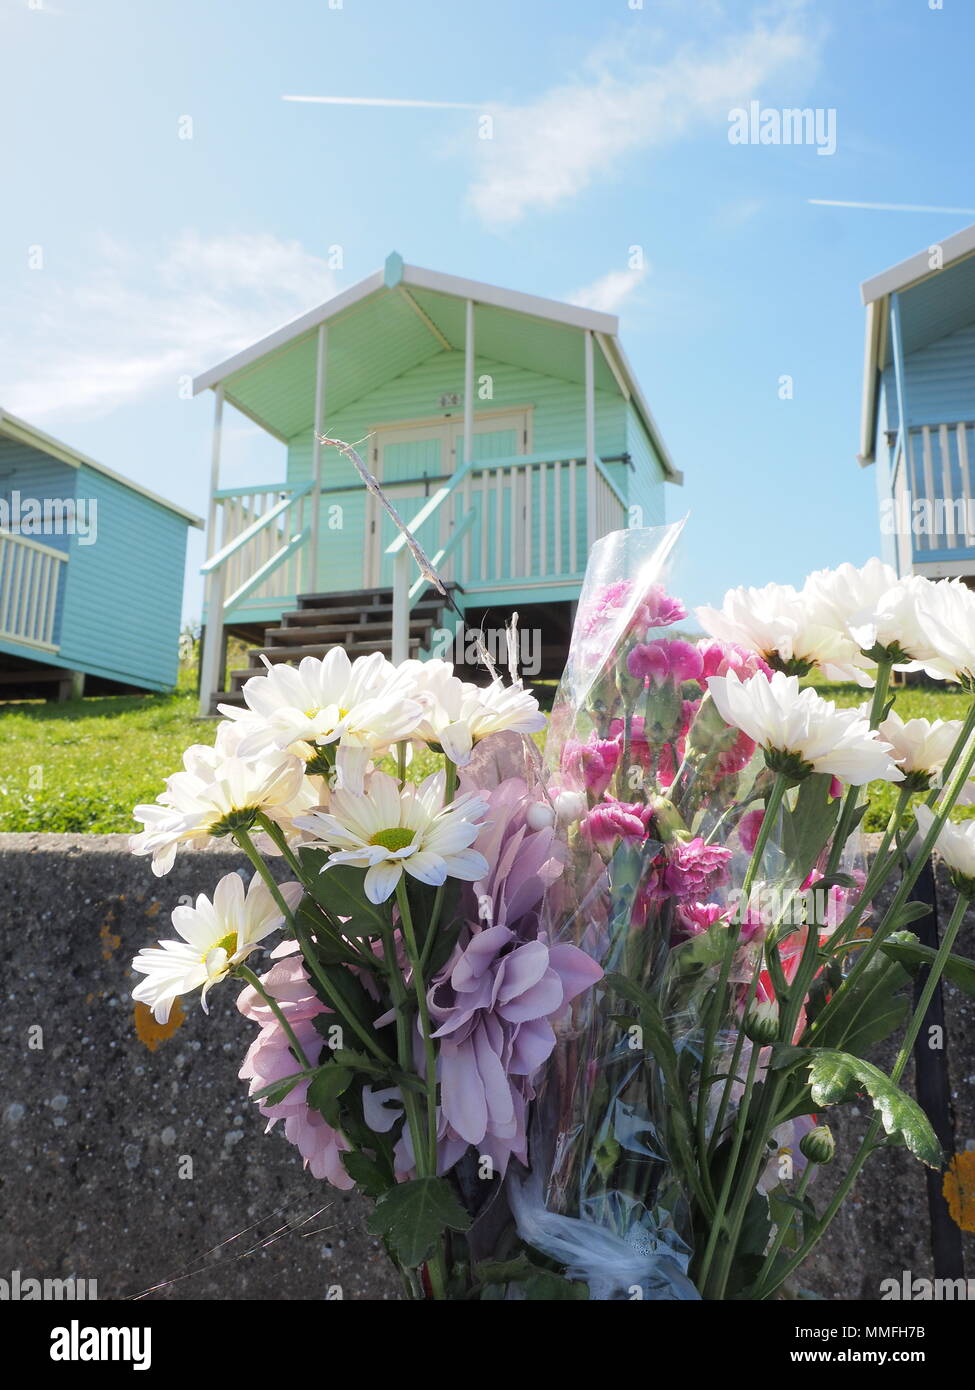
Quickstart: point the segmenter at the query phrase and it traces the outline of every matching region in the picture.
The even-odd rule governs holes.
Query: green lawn
[[[99,833],[137,830],[130,809],[139,802],[152,801],[162,789],[164,778],[180,766],[183,749],[192,742],[212,742],[215,724],[195,719],[196,695],[185,688],[173,695],[92,698],[63,704],[24,703],[0,706],[0,830]],[[959,718],[966,712],[967,696],[935,687],[914,687],[897,692],[897,708],[902,717]],[[888,783],[870,786],[870,804],[864,825],[867,830],[883,829],[896,797]],[[856,705],[870,695],[854,686],[816,683],[820,693],[842,705]],[[421,755],[414,768],[414,776],[427,770]]]

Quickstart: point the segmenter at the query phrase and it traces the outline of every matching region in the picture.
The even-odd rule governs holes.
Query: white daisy
[[[708,685],[718,711],[727,723],[740,729],[764,749],[769,767],[798,778],[813,772],[830,774],[851,785],[862,785],[872,780],[901,781],[904,775],[890,757],[890,745],[882,741],[869,726],[869,722],[857,709],[839,709],[810,688],[800,691],[798,678],[775,671],[770,679],[761,673],[742,682],[733,671],[726,677],[709,677]]]
[[[244,728],[240,751],[244,757],[272,748],[290,749],[309,761],[317,748],[337,744],[336,764],[341,785],[361,793],[365,771],[371,758],[384,754],[392,744],[411,735],[423,713],[423,706],[413,697],[411,677],[378,652],[351,661],[342,647],[333,647],[324,658],[305,657],[297,667],[287,664],[268,665],[267,675],[251,677],[241,688],[247,709],[220,706],[221,711]]]
[[[489,802],[469,792],[444,805],[445,776],[442,771],[430,776],[421,785],[407,784],[401,789],[396,779],[379,772],[371,774],[363,797],[341,789],[334,793],[328,812],[315,812],[298,820],[298,825],[311,832],[314,842],[332,851],[326,866],[346,864],[367,869],[364,885],[367,898],[376,905],[387,900],[394,891],[404,871],[424,883],[440,886],[448,876],[473,882],[487,874],[489,865],[483,855],[470,848],[477,836]]]
[[[132,998],[150,1007],[158,1023],[166,1024],[175,998],[202,987],[201,1002],[205,1011],[208,990],[250,954],[268,934],[282,925],[284,918],[264,881],[255,874],[246,893],[240,875],[230,872],[218,882],[212,900],[201,894],[193,907],[181,905],[172,912],[172,922],[181,940],[163,940],[155,947],[142,949],[132,962],[132,969],[146,976],[133,991]],[[302,885],[295,882],[281,885],[282,897],[293,910],[302,896]]]
[[[428,708],[415,729],[415,737],[443,750],[447,757],[458,766],[466,766],[470,761],[475,744],[491,734],[507,730],[524,733],[532,733],[545,727],[546,719],[533,695],[519,683],[505,685],[499,679],[483,689],[456,677],[450,664],[439,660],[405,662],[402,669],[409,673],[418,696]]]
[[[146,827],[129,839],[131,852],[152,856],[152,872],[160,877],[171,870],[180,843],[201,845],[237,830],[250,831],[259,812],[275,822],[288,834],[293,833],[293,818],[321,803],[321,793],[309,778],[299,757],[275,749],[258,758],[245,759],[235,752],[240,736],[233,726],[222,725],[214,746],[194,745],[184,752],[184,770],[171,776],[155,804],[136,805],[132,815]]]

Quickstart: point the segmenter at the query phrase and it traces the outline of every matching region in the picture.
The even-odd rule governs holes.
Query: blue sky
[[[623,342],[687,486],[667,491],[670,517],[691,511],[682,567],[683,591],[692,602],[717,601],[729,584],[800,580],[811,567],[866,559],[879,547],[873,472],[855,464],[864,334],[858,282],[975,220],[975,212],[899,212],[815,205],[809,199],[975,209],[970,91],[975,12],[968,0],[815,0],[765,4],[637,0],[286,0],[0,0],[0,124],[6,192],[0,234],[0,403],[114,468],[202,514],[207,494],[211,398],[185,399],[184,379],[375,269],[393,247],[414,263],[551,297],[580,299],[619,313]],[[814,146],[731,145],[728,112],[755,99],[765,107],[836,108],[836,153],[820,156]],[[226,449],[224,484],[275,480],[284,468],[280,447],[236,419]],[[384,107],[286,102],[287,94],[459,103],[458,107]],[[199,614],[201,539],[193,537],[186,614]],[[477,139],[479,110],[495,113],[495,139]],[[628,247],[645,251],[645,273],[627,273]],[[794,399],[779,399],[780,376],[793,377]],[[329,269],[328,249],[342,247],[342,269]]]

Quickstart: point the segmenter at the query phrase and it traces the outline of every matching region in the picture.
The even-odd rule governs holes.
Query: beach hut
[[[187,531],[203,521],[7,412],[0,409],[0,700],[33,695],[65,698],[71,694],[128,691],[166,691],[176,683]]]
[[[901,574],[919,574],[934,578],[959,576],[975,582],[975,311],[975,224],[940,243],[933,245],[861,285],[866,312],[866,344],[859,463],[876,466],[879,515],[885,555]]]
[[[261,660],[293,660],[342,642],[353,656],[380,649],[394,657],[437,655],[464,660],[464,634],[474,627],[493,634],[513,609],[536,648],[526,668],[529,675],[560,668],[589,550],[597,537],[623,527],[664,521],[664,485],[681,481],[620,344],[616,316],[405,264],[395,252],[377,272],[198,377],[194,389],[215,395],[201,710],[238,698],[240,686]],[[284,476],[256,487],[233,486],[221,473],[224,405],[232,406],[285,446]],[[365,464],[450,586],[450,604],[427,585],[390,516],[346,456],[321,442],[322,434],[358,445]],[[226,675],[224,638],[229,631],[254,643],[250,667]]]

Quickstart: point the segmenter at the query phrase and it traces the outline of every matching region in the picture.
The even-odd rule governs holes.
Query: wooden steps
[[[351,659],[380,651],[390,656],[392,644],[392,592],[389,588],[352,592],[298,595],[296,609],[285,613],[264,631],[263,644],[248,651],[249,666],[229,673],[228,688],[211,695],[211,714],[217,714],[219,703],[243,707],[242,687],[247,680],[265,673],[264,657],[272,664],[284,662],[296,663],[308,656],[321,658],[333,647],[341,645]],[[440,594],[431,588],[412,608],[409,629],[409,656],[416,657],[429,644],[436,628],[446,625],[456,618]]]

